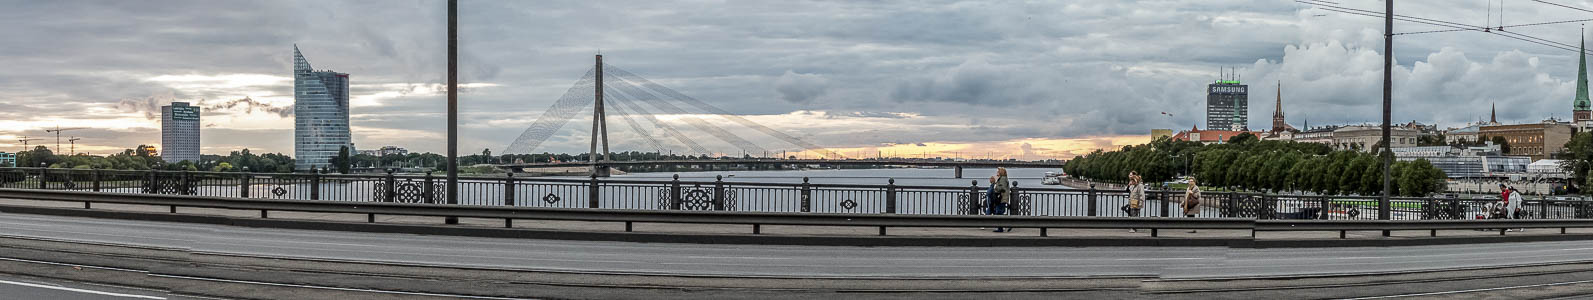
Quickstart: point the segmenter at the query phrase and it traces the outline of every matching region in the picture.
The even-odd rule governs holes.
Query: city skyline
[[[1246,82],[1282,82],[1291,123],[1348,124],[1375,120],[1381,65],[1380,19],[1328,12],[1308,5],[1254,1],[1193,1],[1151,6],[1133,3],[793,3],[671,4],[604,2],[490,3],[462,2],[462,152],[502,148],[589,66],[581,62],[601,50],[611,62],[753,120],[847,153],[929,153],[1050,158],[1145,141],[1148,129],[1204,125],[1204,88],[1223,66],[1236,66]],[[296,43],[314,51],[317,61],[360,76],[349,88],[354,145],[396,145],[422,152],[441,152],[441,15],[427,1],[391,2],[154,3],[147,5],[89,2],[15,5],[7,25],[36,24],[60,41],[8,30],[21,45],[0,53],[23,69],[42,70],[43,74],[6,74],[0,92],[15,108],[0,125],[0,150],[20,149],[13,136],[43,136],[44,127],[87,127],[79,152],[108,153],[159,141],[158,106],[182,100],[206,108],[203,153],[217,155],[248,147],[256,152],[293,153],[292,76],[292,57],[280,49]],[[1500,102],[1503,123],[1531,122],[1552,116],[1570,120],[1566,102],[1573,96],[1576,56],[1571,52],[1479,33],[1461,32],[1396,36],[1395,119],[1452,125],[1482,119],[1487,103]],[[1409,3],[1402,10],[1418,16],[1475,23],[1482,4]],[[1521,5],[1507,12],[1518,22],[1576,19],[1576,12],[1548,5]],[[1576,24],[1511,29],[1569,44],[1578,40]],[[548,152],[584,153],[584,130],[561,132],[562,143]],[[1270,110],[1251,109],[1248,126],[1255,131],[1268,128]],[[948,30],[935,35],[890,29],[911,22]],[[615,150],[645,150],[622,132],[615,132]],[[112,12],[157,19],[147,23],[96,17]],[[1396,23],[1397,33],[1435,29],[1420,24]],[[1343,7],[1378,8],[1376,1],[1343,1]],[[1276,94],[1270,84],[1257,84],[1251,94]],[[74,34],[107,26],[122,28],[81,37]],[[1122,12],[1135,10],[1158,17],[1121,18]],[[845,14],[836,23],[810,21]],[[127,36],[136,46],[102,35]],[[96,49],[126,49],[107,56]],[[224,40],[225,47],[204,47]]]

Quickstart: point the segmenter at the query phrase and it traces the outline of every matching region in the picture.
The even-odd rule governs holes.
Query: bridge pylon
[[[604,108],[604,87],[602,55],[598,53],[595,57],[595,81],[594,114],[592,124],[592,133],[589,160],[593,165],[591,169],[591,175],[595,177],[610,177],[609,166],[599,165],[600,161],[607,161],[611,160],[606,123],[606,114]],[[602,145],[601,159],[599,156],[598,147],[600,140]]]

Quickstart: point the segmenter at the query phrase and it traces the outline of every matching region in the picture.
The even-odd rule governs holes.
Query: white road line
[[[168,298],[151,296],[127,294],[116,293],[92,290],[72,288],[57,286],[28,283],[0,280],[0,284],[6,284],[29,287],[75,292],[120,297],[146,299],[154,299],[163,300]]]
[[[1388,298],[1413,297],[1453,294],[1502,290],[1515,289],[1536,287],[1551,286],[1566,285],[1593,282],[1593,280],[1582,280],[1578,281],[1540,284],[1516,286],[1478,289],[1453,291],[1410,294],[1394,295],[1354,298],[1343,299],[1345,300],[1385,299]]]

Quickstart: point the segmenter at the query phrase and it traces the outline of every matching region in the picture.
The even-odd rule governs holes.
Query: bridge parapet
[[[966,186],[929,186],[899,185],[888,178],[877,184],[775,183],[726,181],[722,177],[711,181],[614,179],[597,177],[583,179],[464,176],[459,185],[460,205],[649,210],[710,210],[762,212],[872,214],[965,215],[986,213],[989,188],[976,179]],[[0,187],[9,188],[303,200],[435,204],[445,188],[438,177],[394,174],[374,175],[228,173],[209,172],[130,171],[22,168],[0,168]],[[1201,199],[1197,216],[1207,218],[1374,220],[1379,209],[1376,197],[1239,193],[1210,191]],[[1045,186],[1019,186],[1010,202],[1013,214],[1039,216],[1090,216],[1129,217],[1127,193],[1121,190],[1076,189]],[[1388,208],[1393,219],[1417,220],[1434,219],[1460,220],[1488,214],[1485,207],[1497,199],[1396,198]],[[1521,215],[1536,219],[1593,219],[1593,202],[1577,200],[1529,199]],[[1182,217],[1183,191],[1151,190],[1141,202],[1143,217]]]

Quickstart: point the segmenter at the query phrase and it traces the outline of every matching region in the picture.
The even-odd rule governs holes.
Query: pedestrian
[[[1193,218],[1198,214],[1201,197],[1201,192],[1197,184],[1195,177],[1191,176],[1188,180],[1183,206],[1184,213],[1186,217]],[[1191,230],[1190,233],[1196,233],[1196,230]]]
[[[999,197],[995,190],[996,186],[997,176],[993,175],[988,180],[990,186],[987,188],[983,211],[988,215],[994,215],[994,205]]]
[[[1506,207],[1506,211],[1508,215],[1507,219],[1520,219],[1520,208],[1523,203],[1524,205],[1524,197],[1521,192],[1512,187],[1510,190],[1510,195]],[[1525,228],[1519,228],[1514,231],[1523,232]]]
[[[1129,175],[1128,198],[1128,203],[1121,209],[1130,217],[1139,217],[1142,205],[1145,195],[1145,187],[1142,178],[1135,172],[1131,171]],[[1128,232],[1133,233],[1137,232],[1136,228],[1131,228]]]
[[[992,185],[995,197],[996,197],[991,206],[992,215],[996,215],[1005,214],[1008,205],[1011,199],[1011,193],[1010,182],[1005,168],[998,168],[995,181]],[[1006,228],[999,227],[993,232],[1006,232],[1012,229]]]

